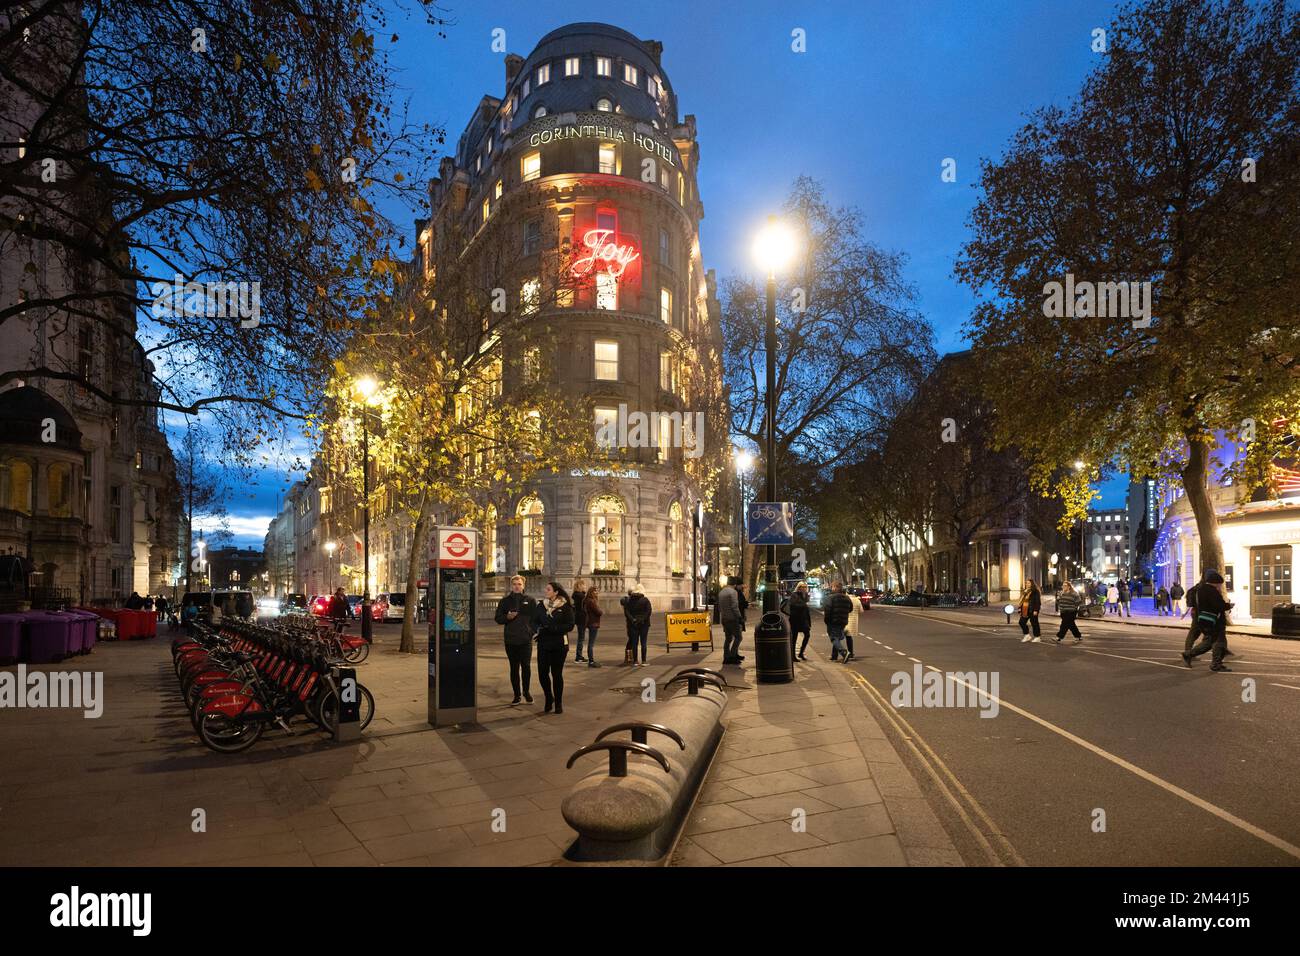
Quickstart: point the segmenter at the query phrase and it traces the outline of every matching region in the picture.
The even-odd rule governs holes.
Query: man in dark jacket
[[[354,617],[344,589],[338,588],[331,597],[327,606],[326,616],[335,622],[336,629],[342,629],[342,622]]]
[[[637,649],[641,649],[639,666],[646,666],[647,660],[648,635],[653,611],[652,604],[645,595],[641,583],[636,582],[628,587],[629,593],[619,600],[624,610],[628,635],[628,642],[626,650],[626,664],[637,666]]]
[[[495,622],[504,626],[504,641],[510,669],[510,679],[514,695],[512,704],[519,704],[522,696],[531,704],[533,700],[530,693],[533,628],[538,603],[524,592],[525,579],[521,576],[516,575],[511,578],[511,591],[498,602],[494,617]]]
[[[124,608],[128,610],[139,610],[143,608],[143,599],[139,596],[137,592],[133,591],[124,604]]]
[[[1191,667],[1191,660],[1212,649],[1211,670],[1228,672],[1232,670],[1223,665],[1223,658],[1227,647],[1226,636],[1226,614],[1234,605],[1227,601],[1219,588],[1224,582],[1222,575],[1215,569],[1207,569],[1203,578],[1189,593],[1189,603],[1194,605],[1193,628],[1200,631],[1200,641],[1189,651],[1185,650],[1182,657],[1186,666]]]
[[[845,664],[853,659],[853,655],[844,647],[845,629],[853,610],[852,598],[844,592],[842,583],[837,581],[832,584],[832,593],[823,613],[828,635],[832,643],[832,662],[843,656]]]
[[[791,634],[792,658],[799,660],[806,660],[805,654],[810,638],[811,616],[809,605],[809,591],[806,583],[800,582],[788,602],[788,614],[790,622]],[[796,639],[801,632],[803,636],[802,645],[796,652]]]
[[[739,593],[734,578],[729,578],[727,586],[720,591],[718,597],[719,620],[724,632],[724,651],[723,664],[739,664],[743,658],[739,654],[739,647],[742,639],[743,623],[743,613],[741,609]]]

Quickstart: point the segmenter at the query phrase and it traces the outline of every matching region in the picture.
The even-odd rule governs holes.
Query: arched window
[[[72,478],[71,469],[66,463],[53,463],[47,470],[48,514],[52,517],[70,517],[72,513]]]
[[[4,482],[0,490],[0,506],[29,515],[32,513],[33,476],[30,464],[20,459],[15,459],[8,462],[0,470],[0,481]]]
[[[593,499],[589,507],[592,562],[593,571],[622,571],[622,560],[623,526],[626,507],[621,498],[614,495],[601,495]]]
[[[609,98],[601,97],[596,101],[596,110],[608,112],[613,111],[613,103]]]
[[[673,502],[669,511],[668,540],[668,558],[670,569],[673,573],[680,574],[684,573],[685,553],[685,532],[682,525],[683,517],[683,512],[679,502]]]
[[[483,541],[484,573],[502,573],[506,568],[498,566],[497,557],[497,509],[493,506],[489,505],[485,512]]]
[[[522,519],[522,569],[542,571],[544,567],[545,536],[544,527],[544,506],[537,496],[528,496],[521,501],[518,507],[518,514]]]
[[[544,117],[548,114],[547,108],[543,105],[538,105],[534,110],[532,115],[533,119],[536,119]]]

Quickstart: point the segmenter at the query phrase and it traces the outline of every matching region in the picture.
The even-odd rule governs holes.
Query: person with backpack
[[[1067,632],[1073,633],[1075,639],[1073,643],[1078,644],[1082,642],[1082,636],[1077,624],[1077,617],[1081,604],[1079,592],[1075,590],[1069,580],[1065,580],[1056,600],[1056,608],[1060,616],[1061,621],[1056,638],[1056,643],[1060,644]]]
[[[628,640],[625,652],[625,664],[631,666],[646,666],[648,635],[653,611],[651,603],[644,594],[641,582],[636,582],[628,587],[629,594],[619,600],[623,607],[627,626]],[[640,648],[640,663],[637,662],[637,651],[638,643]]]
[[[521,703],[521,696],[529,703],[534,702],[530,692],[532,650],[533,650],[534,619],[538,602],[530,596],[524,593],[525,579],[518,574],[510,579],[511,591],[498,602],[494,617],[495,622],[504,626],[504,643],[510,670],[510,679],[514,696],[511,705]]]
[[[792,660],[806,661],[805,653],[810,639],[811,615],[809,604],[809,590],[806,582],[800,582],[787,602],[787,613],[790,621],[791,635]],[[796,652],[796,640],[801,633],[803,637],[802,644]]]
[[[1223,590],[1224,578],[1216,569],[1207,569],[1202,581],[1193,588],[1195,607],[1194,628],[1200,631],[1200,642],[1180,655],[1189,669],[1193,658],[1212,650],[1211,670],[1217,672],[1231,672],[1230,668],[1224,666],[1223,661],[1227,647],[1226,635],[1227,613],[1235,605],[1227,600]]]
[[[1022,643],[1031,642],[1037,643],[1041,641],[1041,634],[1039,616],[1041,609],[1041,593],[1036,582],[1031,579],[1027,583],[1018,602],[1020,611],[1019,625],[1023,634]]]
[[[545,699],[544,713],[563,714],[562,700],[564,687],[563,669],[568,647],[568,634],[575,627],[575,615],[572,601],[559,582],[550,582],[545,588],[543,600],[537,604],[534,620],[537,648],[538,675]]]

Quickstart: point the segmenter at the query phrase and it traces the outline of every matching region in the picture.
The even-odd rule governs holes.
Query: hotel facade
[[[696,180],[699,156],[694,116],[679,117],[677,97],[661,62],[662,45],[602,23],[576,23],[548,33],[528,56],[506,55],[503,95],[485,97],[429,188],[432,217],[418,223],[419,267],[431,296],[437,299],[440,257],[500,257],[503,241],[532,275],[507,292],[553,342],[540,358],[527,335],[500,342],[501,384],[498,400],[510,403],[512,390],[539,379],[595,409],[593,428],[602,457],[539,480],[526,494],[492,504],[482,530],[484,592],[496,593],[516,570],[565,583],[578,576],[615,595],[639,580],[657,609],[684,607],[692,600],[691,573],[702,561],[706,529],[694,527],[711,463],[726,444],[725,422],[710,422],[699,410],[717,407],[721,394],[721,340],[714,274],[704,269],[697,232],[704,212]],[[378,555],[375,568],[390,568],[375,589],[399,589],[404,581],[405,561]]]

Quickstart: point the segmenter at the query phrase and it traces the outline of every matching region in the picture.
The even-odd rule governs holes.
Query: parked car
[[[312,596],[310,604],[310,613],[315,616],[325,616],[327,613],[330,599],[330,595],[322,595]]]
[[[376,596],[376,605],[383,603],[383,612],[382,617],[377,611],[373,613],[374,620],[394,620],[399,621],[404,618],[406,602],[406,594],[402,592],[390,592]]]
[[[185,592],[182,597],[180,607],[180,620],[184,623],[195,617],[205,623],[212,623],[218,619],[220,615],[219,609],[215,608],[211,592]]]
[[[249,619],[255,615],[256,604],[251,591],[243,590],[220,590],[212,592],[213,606],[219,608],[222,617],[234,617]]]
[[[281,599],[279,607],[281,614],[302,614],[307,613],[309,605],[307,595],[299,593],[288,593]]]

